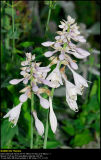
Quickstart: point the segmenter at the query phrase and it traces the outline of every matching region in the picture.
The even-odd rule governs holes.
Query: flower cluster
[[[27,101],[28,98],[32,99],[31,98],[31,96],[32,92],[37,95],[40,101],[41,106],[46,109],[48,109],[50,106],[49,101],[41,96],[41,93],[46,93],[49,97],[50,93],[50,91],[51,90],[40,87],[40,84],[44,84],[49,86],[50,87],[54,88],[55,87],[54,83],[53,83],[47,79],[45,79],[47,75],[47,74],[50,70],[49,66],[44,67],[40,67],[40,64],[42,63],[36,63],[35,60],[35,55],[33,55],[30,53],[26,53],[26,61],[22,61],[21,64],[21,70],[20,74],[24,77],[20,79],[14,79],[9,82],[10,84],[15,85],[21,82],[23,82],[24,85],[27,85],[19,92],[22,93],[19,98],[20,103],[15,107],[8,112],[4,117],[5,118],[9,117],[9,121],[11,121],[14,125],[14,127],[17,123],[20,113],[22,104]],[[44,132],[44,128],[42,122],[38,119],[36,111],[34,110],[32,114],[35,119],[35,125],[37,129],[39,134],[42,135]],[[54,115],[53,111],[52,109],[52,112]]]
[[[50,47],[54,49],[54,51],[48,51],[43,54],[47,57],[51,57],[49,59],[53,61],[52,64],[57,64],[56,68],[50,73],[46,79],[47,79],[56,84],[56,88],[63,84],[63,80],[65,82],[66,88],[66,100],[70,108],[75,111],[78,111],[78,107],[76,102],[77,100],[77,94],[82,95],[82,91],[84,87],[88,87],[87,80],[85,80],[82,76],[75,72],[78,68],[78,66],[75,60],[72,60],[71,56],[69,55],[72,55],[79,59],[83,59],[90,55],[91,54],[87,51],[81,48],[79,48],[76,46],[76,42],[78,42],[85,43],[86,41],[83,36],[80,35],[79,28],[75,22],[75,20],[69,16],[68,16],[66,22],[65,20],[61,21],[61,25],[58,26],[63,30],[61,31],[57,31],[58,36],[55,37],[55,41],[53,42],[50,41],[44,42],[41,44],[46,47]],[[66,76],[64,67],[62,68],[61,69],[61,65],[67,66],[69,69],[73,74],[75,84],[73,84],[67,80],[67,76]]]
[[[22,93],[19,98],[20,103],[15,107],[8,112],[4,117],[4,118],[9,117],[9,121],[11,121],[14,125],[15,126],[18,120],[21,109],[22,104],[29,98],[31,99],[32,92],[38,96],[41,106],[46,109],[50,108],[49,109],[49,116],[51,129],[55,134],[57,126],[57,121],[52,105],[52,99],[50,90],[44,88],[39,84],[43,84],[48,86],[49,87],[53,88],[57,88],[64,84],[65,82],[66,90],[66,100],[70,108],[76,112],[78,111],[77,98],[77,94],[82,95],[83,93],[83,89],[84,87],[88,87],[87,80],[85,79],[74,70],[78,70],[78,66],[75,60],[72,60],[71,55],[75,56],[76,58],[83,59],[90,55],[90,53],[81,48],[78,48],[75,42],[78,42],[85,43],[86,41],[83,36],[80,35],[79,28],[75,22],[75,20],[69,16],[68,15],[67,20],[67,21],[63,20],[59,26],[62,30],[57,32],[58,36],[55,37],[55,41],[54,42],[48,41],[41,44],[46,47],[50,47],[55,50],[53,51],[48,51],[43,54],[47,57],[48,57],[51,62],[48,66],[44,67],[40,67],[40,63],[36,63],[35,59],[35,55],[33,55],[30,53],[26,53],[26,61],[21,62],[21,66],[22,65],[20,74],[24,77],[20,79],[14,79],[10,81],[10,85],[11,84],[15,85],[21,82],[23,82],[26,86],[19,92]],[[33,110],[32,114],[35,120],[35,125],[39,135],[43,135],[44,131],[44,127],[43,123],[39,120],[37,114],[35,110]],[[66,65],[71,72],[72,72],[74,80],[74,84],[69,81],[66,76],[65,71]],[[49,97],[49,101],[41,96],[41,93],[46,93]],[[55,64],[56,64],[56,68],[51,71],[50,67]]]

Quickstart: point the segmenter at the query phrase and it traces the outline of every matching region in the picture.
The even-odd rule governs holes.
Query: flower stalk
[[[49,9],[47,21],[46,25],[46,29],[45,34],[47,33],[48,29],[49,22],[51,13],[51,3],[53,2],[49,1]]]
[[[12,62],[14,59],[14,51],[15,45],[14,32],[14,15],[13,4],[13,0],[12,2],[12,36],[13,34],[12,46],[13,50],[12,51]]]
[[[30,145],[30,149],[33,149],[33,118],[32,113],[31,116],[31,136]],[[31,96],[31,113],[33,112],[34,108],[34,95],[32,91]]]
[[[48,132],[48,128],[49,114],[49,110],[48,108],[47,113],[46,124],[45,133],[44,142],[43,149],[46,149],[47,145]],[[51,1],[49,1],[49,9],[47,21],[45,35],[47,33],[48,29],[49,22],[51,13]],[[53,91],[53,87],[51,92],[52,94]]]
[[[46,126],[45,133],[44,142],[43,149],[46,149],[47,148],[47,144],[48,132],[48,127],[49,115],[49,110],[48,108],[47,113]],[[53,99],[54,92],[54,88],[52,88],[51,92],[51,96]]]

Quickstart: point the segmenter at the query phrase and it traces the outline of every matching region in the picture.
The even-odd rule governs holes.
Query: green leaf
[[[76,135],[74,138],[74,140],[73,145],[76,146],[84,146],[82,145],[87,144],[94,139],[92,137],[89,130],[85,130],[85,131],[81,133]]]
[[[97,119],[95,122],[96,123],[91,124],[91,127],[94,128],[97,133],[100,134],[100,120]]]
[[[1,23],[3,28],[4,26],[4,29],[9,30],[11,26],[10,25],[10,18],[7,16],[3,16]]]
[[[10,16],[12,16],[12,11],[14,16],[15,14],[16,16],[16,12],[14,8],[5,8],[5,13],[9,15]]]
[[[77,133],[82,131],[83,129],[84,131],[85,125],[81,120],[81,118],[80,120],[79,118],[74,121],[75,132]]]
[[[62,127],[64,131],[68,134],[72,136],[75,134],[74,126],[72,124],[68,123],[67,122],[66,126],[64,126]]]
[[[98,79],[98,98],[100,104],[100,76]]]
[[[86,105],[85,109],[87,112],[91,111],[95,112],[99,110],[100,106],[97,99],[97,95],[93,95],[95,96],[92,96],[88,104]]]
[[[34,42],[31,42],[28,41],[20,43],[20,47],[21,46],[26,48],[34,45]]]
[[[11,124],[8,120],[4,120],[1,126],[1,135],[2,139],[1,140],[1,148],[4,149],[5,149],[5,148],[7,144],[8,143],[12,140],[15,135],[18,135],[18,127],[17,126],[13,128],[11,128]]]
[[[60,142],[56,141],[48,141],[47,144],[47,149],[50,149],[59,147],[61,145]]]
[[[91,90],[90,94],[90,98],[97,93],[97,90],[98,86],[97,81],[94,81],[94,83]]]
[[[87,117],[87,123],[90,124],[95,120],[96,120],[99,115],[95,113],[89,113]]]

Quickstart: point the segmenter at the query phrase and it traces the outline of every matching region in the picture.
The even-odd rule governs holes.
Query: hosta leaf
[[[16,12],[14,8],[5,8],[5,13],[10,16],[12,16],[12,11],[14,16],[15,14],[16,16]]]
[[[47,149],[59,148],[57,147],[61,146],[60,142],[56,141],[48,141],[47,144]]]
[[[2,136],[1,143],[1,148],[4,149],[5,149],[6,144],[12,140],[14,136],[18,134],[18,127],[17,126],[13,128],[11,128],[11,125],[9,121],[8,120],[4,120],[1,126],[1,138]]]
[[[21,46],[26,48],[34,45],[34,42],[31,42],[28,41],[20,43],[20,47]]]
[[[73,141],[74,144],[72,145],[77,146],[84,146],[82,145],[87,144],[94,139],[92,137],[89,130],[85,130],[85,131],[81,133],[76,135],[74,138],[74,143]]]
[[[62,127],[64,131],[68,134],[72,136],[75,134],[75,130],[72,124],[67,124],[67,125]]]

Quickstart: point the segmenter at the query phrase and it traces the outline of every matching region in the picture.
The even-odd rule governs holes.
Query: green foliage
[[[1,126],[1,138],[2,136],[1,143],[1,148],[6,149],[8,148],[9,149],[8,143],[9,144],[12,140],[15,135],[19,136],[18,135],[18,127],[17,126],[13,128],[11,128],[11,124],[7,121],[9,120],[5,120],[5,122],[4,120]]]
[[[85,144],[87,144],[91,141],[93,140],[93,139],[89,130],[86,130],[80,134],[77,134],[74,138],[74,140],[73,145],[76,146],[80,146],[80,147]]]
[[[21,46],[25,48],[29,47],[34,45],[34,42],[26,42],[28,41],[20,43],[20,47]]]

